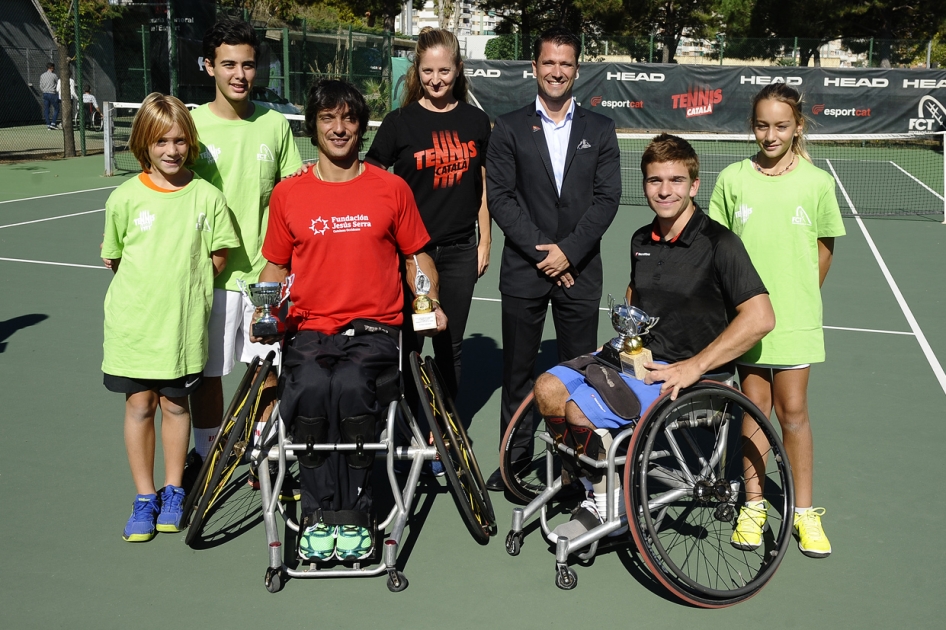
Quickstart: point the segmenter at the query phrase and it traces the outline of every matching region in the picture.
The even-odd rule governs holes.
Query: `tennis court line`
[[[934,353],[893,277],[875,244],[836,172],[830,160],[825,160],[831,171],[862,233],[903,313],[942,389],[946,394],[946,374]]]
[[[97,188],[53,194],[37,196],[28,198],[12,199],[13,200],[0,201],[0,204],[13,203],[23,201],[47,198],[59,196],[75,194],[117,188],[118,184],[114,186],[109,186]]]
[[[0,261],[26,263],[47,265],[60,266],[106,270],[107,268],[102,265],[89,265],[68,263],[22,259],[0,257]]]
[[[75,213],[40,219],[5,225],[0,225],[0,229],[25,225],[49,221],[77,216],[94,213],[102,212],[106,209],[100,209]]]
[[[893,161],[888,162],[912,179],[921,186],[936,196],[942,201],[946,201],[944,197],[921,181],[916,177],[901,167]]]

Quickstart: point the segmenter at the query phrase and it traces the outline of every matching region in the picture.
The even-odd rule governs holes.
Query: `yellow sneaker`
[[[798,541],[798,547],[804,555],[814,558],[824,558],[831,554],[831,546],[824,532],[821,522],[821,518],[825,513],[825,508],[810,508],[802,513],[796,512],[794,516],[794,527]]]
[[[767,514],[767,508],[764,501],[761,508],[744,505],[740,510],[735,529],[731,538],[731,545],[737,549],[748,551],[754,550],[761,546],[763,532],[766,526]]]

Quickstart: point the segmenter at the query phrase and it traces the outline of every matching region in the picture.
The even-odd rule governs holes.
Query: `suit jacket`
[[[525,298],[541,297],[550,293],[556,283],[535,267],[547,254],[534,248],[539,244],[558,244],[571,263],[576,282],[567,292],[576,299],[598,299],[602,293],[602,265],[600,255],[600,240],[616,215],[621,194],[620,157],[614,123],[610,118],[576,106],[567,147],[561,196],[556,189],[551,159],[540,118],[533,103],[497,118],[489,143],[486,162],[487,192],[490,213],[505,235],[499,286],[502,293]]]

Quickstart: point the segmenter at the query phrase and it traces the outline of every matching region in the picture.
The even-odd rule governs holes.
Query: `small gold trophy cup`
[[[416,271],[415,278],[415,292],[417,296],[413,301],[412,306],[414,312],[412,316],[413,328],[415,332],[436,329],[437,325],[433,301],[428,295],[431,288],[431,283],[429,277],[422,271],[415,255],[414,259]]]
[[[609,293],[609,302],[612,326],[619,335],[606,344],[599,355],[604,362],[622,370],[626,374],[642,381],[649,371],[643,365],[653,360],[651,351],[643,346],[641,336],[647,333],[660,319],[651,317],[638,308],[631,306],[626,302],[622,304],[616,304]]]

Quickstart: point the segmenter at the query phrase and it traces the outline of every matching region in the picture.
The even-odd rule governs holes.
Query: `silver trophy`
[[[416,267],[415,280],[415,292],[417,296],[412,302],[413,310],[412,321],[414,331],[419,331],[435,329],[437,325],[432,301],[428,294],[431,288],[431,282],[429,278],[421,269],[416,257],[414,255],[415,269]]]
[[[621,355],[636,356],[646,352],[640,337],[646,334],[659,322],[659,317],[650,317],[642,310],[629,304],[626,300],[622,303],[615,303],[613,296],[609,293],[608,300],[612,326],[619,335],[605,344],[598,356],[603,361],[616,369],[623,369],[628,372],[628,362],[626,358],[623,362]]]
[[[294,274],[286,278],[285,282],[260,282],[252,284],[247,284],[238,278],[237,283],[242,293],[251,304],[263,310],[262,315],[252,326],[252,333],[254,337],[262,338],[280,335],[284,332],[285,328],[284,324],[277,316],[273,314],[273,310],[278,310],[289,297],[289,292],[294,278]]]

